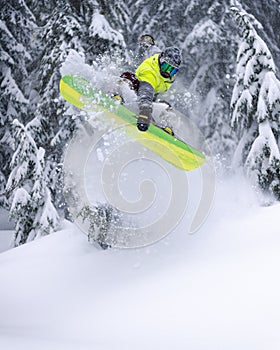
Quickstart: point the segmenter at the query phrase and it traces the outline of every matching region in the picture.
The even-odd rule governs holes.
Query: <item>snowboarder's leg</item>
[[[137,121],[137,126],[139,130],[143,132],[148,130],[150,124],[152,120],[152,105],[144,103],[140,103],[142,104],[139,104],[139,115]]]

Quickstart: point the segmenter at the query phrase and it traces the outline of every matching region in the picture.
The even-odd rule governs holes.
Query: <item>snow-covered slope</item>
[[[279,324],[280,320],[280,283],[278,278],[280,262],[280,241],[279,218],[280,206],[259,207],[252,193],[236,180],[218,184],[214,207],[206,222],[195,235],[186,234],[183,221],[169,237],[147,248],[124,250],[115,249],[106,251],[99,250],[88,244],[86,236],[66,222],[64,230],[12,250],[0,254],[0,348],[7,350],[61,350],[162,349],[183,349],[200,350],[211,349],[278,350],[280,346]]]

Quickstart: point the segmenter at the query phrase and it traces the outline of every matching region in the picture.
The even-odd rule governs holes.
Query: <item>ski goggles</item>
[[[166,61],[162,61],[160,64],[161,70],[163,72],[169,74],[170,77],[173,77],[179,70],[180,69],[171,65],[167,62]]]

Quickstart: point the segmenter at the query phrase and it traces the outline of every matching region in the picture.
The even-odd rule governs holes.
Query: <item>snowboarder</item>
[[[176,47],[169,47],[159,54],[156,54],[143,61],[136,70],[136,76],[139,81],[138,96],[139,114],[137,122],[137,126],[140,131],[146,131],[150,124],[152,116],[152,104],[155,94],[162,94],[168,90],[174,82],[181,63],[181,51]]]
[[[136,70],[135,74],[128,72],[124,72],[121,77],[130,81],[131,87],[137,92],[138,98],[137,98],[139,109],[139,114],[137,122],[137,126],[140,131],[147,131],[152,120],[152,113],[153,107],[152,105],[155,95],[162,94],[168,90],[174,82],[181,63],[181,51],[176,47],[169,47],[160,53],[150,56],[141,63]],[[171,129],[169,133],[173,133]]]

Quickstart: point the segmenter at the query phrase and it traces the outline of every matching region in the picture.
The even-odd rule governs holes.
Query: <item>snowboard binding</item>
[[[124,100],[122,96],[118,94],[114,94],[112,97],[113,99],[121,104],[124,104]]]
[[[167,126],[168,127],[164,127],[161,129],[172,136],[174,136],[174,132],[173,132],[172,128]]]

